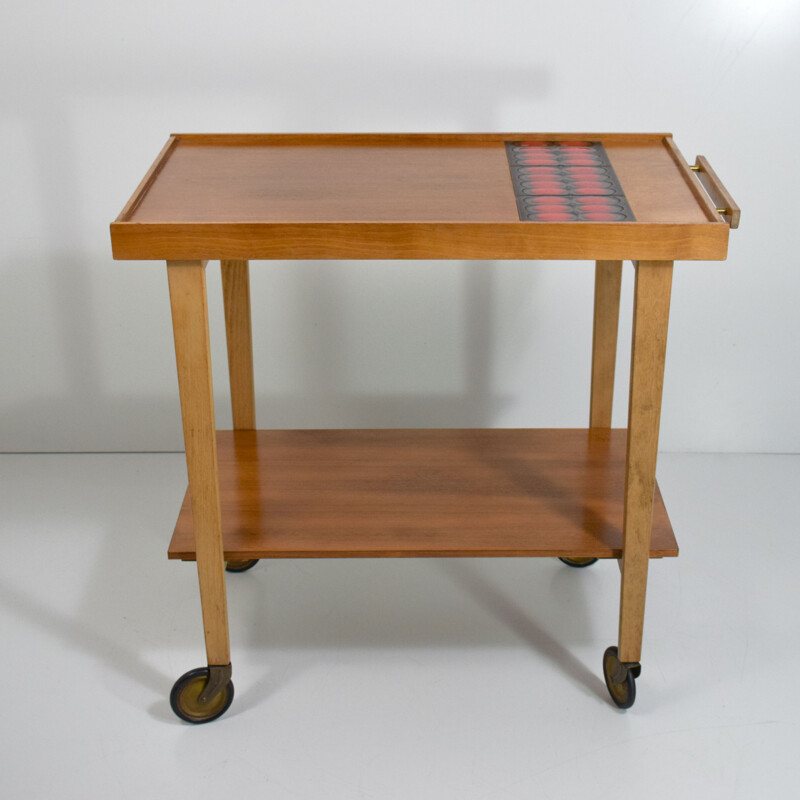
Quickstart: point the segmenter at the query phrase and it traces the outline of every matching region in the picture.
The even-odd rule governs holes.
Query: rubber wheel
[[[635,678],[639,676],[642,667],[637,663],[629,665],[626,669],[624,680],[620,683],[615,683],[612,678],[621,663],[618,657],[618,650],[616,646],[612,646],[605,651],[603,659],[603,670],[606,684],[612,700],[619,709],[628,709],[635,703],[636,691]]]
[[[218,718],[227,711],[231,704],[234,696],[234,688],[231,680],[209,703],[202,704],[198,701],[208,681],[209,670],[206,666],[187,672],[175,682],[170,695],[170,704],[175,714],[184,721],[194,724],[199,724],[209,722]]]
[[[593,557],[583,558],[573,558],[559,557],[559,560],[570,567],[579,568],[585,568],[595,563],[599,560]]]
[[[226,562],[226,572],[237,573],[244,572],[252,568],[258,563],[259,559],[252,559],[248,560],[231,560]]]

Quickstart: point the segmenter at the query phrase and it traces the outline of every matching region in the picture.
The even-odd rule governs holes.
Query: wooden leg
[[[590,416],[590,428],[611,428],[611,423],[618,327],[622,265],[622,261],[597,261],[595,275],[594,316]]]
[[[167,264],[189,483],[190,489],[197,564],[208,664],[221,666],[230,664],[230,653],[221,525],[217,455],[204,261],[168,261]]]
[[[627,452],[623,530],[623,546],[619,638],[619,660],[624,663],[639,662],[641,651],[657,453],[672,274],[672,262],[643,261],[636,263]]]
[[[249,277],[249,261],[235,260],[221,261],[222,282],[226,327],[228,359],[234,430],[255,430],[255,406]]]

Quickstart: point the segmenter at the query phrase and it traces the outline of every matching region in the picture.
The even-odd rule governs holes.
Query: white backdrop
[[[172,131],[671,131],[687,159],[706,154],[743,209],[742,228],[732,233],[728,262],[689,262],[676,266],[661,437],[663,450],[800,452],[798,340],[800,287],[794,218],[799,172],[800,4],[791,0],[674,0],[670,4],[623,0],[544,3],[527,0],[347,0],[281,3],[196,0],[89,0],[4,3],[0,15],[0,150],[3,159],[0,222],[0,451],[182,449],[165,269],[161,262],[112,262],[107,229]],[[252,264],[258,412],[260,427],[473,426],[585,426],[587,418],[593,266],[569,262],[261,262]],[[208,266],[219,427],[230,426],[218,267]],[[615,423],[624,425],[632,271],[626,266]]]

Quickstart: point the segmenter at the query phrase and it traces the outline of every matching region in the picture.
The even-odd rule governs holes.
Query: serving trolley
[[[725,259],[730,228],[738,226],[739,210],[704,158],[689,166],[668,134],[290,134],[172,135],[110,230],[115,259],[166,260],[189,483],[169,549],[170,558],[196,560],[208,663],[179,677],[170,695],[174,712],[189,723],[207,722],[224,714],[233,699],[225,572],[242,572],[264,558],[519,556],[557,557],[571,566],[584,567],[601,558],[620,560],[621,580],[618,642],[606,650],[601,663],[612,702],[622,709],[633,705],[640,665],[648,560],[679,553],[655,476],[673,261]],[[256,427],[248,261],[268,259],[477,259],[592,260],[596,262],[589,425],[585,429],[261,430]],[[215,424],[206,291],[206,263],[221,261],[234,430],[218,431]],[[636,267],[627,430],[610,428],[623,260]]]

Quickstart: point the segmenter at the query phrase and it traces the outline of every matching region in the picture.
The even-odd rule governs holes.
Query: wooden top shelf
[[[667,134],[506,134],[377,134],[173,135],[111,229],[114,257],[123,259],[310,258],[529,258],[722,259],[726,256],[728,227],[707,201],[698,181]],[[636,222],[532,222],[519,220],[504,142],[578,139],[602,142],[636,218]]]
[[[217,433],[224,551],[226,559],[288,557],[517,556],[621,557],[626,431],[470,429],[404,430],[225,431]],[[653,520],[651,557],[676,556],[678,549],[660,493],[656,490]],[[169,550],[170,558],[194,559],[191,503],[187,491]]]

